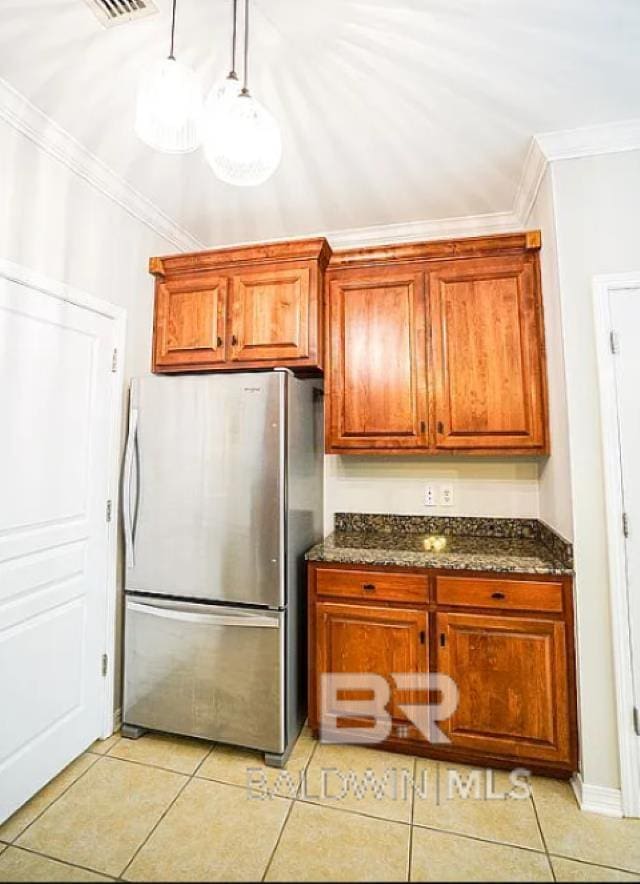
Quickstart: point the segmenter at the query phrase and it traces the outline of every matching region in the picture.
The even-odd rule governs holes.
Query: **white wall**
[[[558,161],[551,168],[555,208],[567,384],[568,429],[572,484],[579,654],[580,707],[583,777],[587,784],[619,787],[610,617],[600,421],[592,297],[593,275],[640,270],[640,150],[621,153]]]
[[[153,292],[153,282],[147,271],[149,255],[175,252],[176,248],[69,169],[4,122],[0,120],[0,257],[13,261],[97,297],[127,308],[127,343],[123,366],[127,387],[129,378],[150,371]],[[119,660],[117,660],[116,705],[119,705]],[[120,567],[119,587],[122,582]]]
[[[546,169],[527,227],[540,229],[542,234],[542,247],[540,257],[544,311],[551,447],[551,455],[541,462],[539,490],[539,513],[541,518],[568,540],[573,538],[572,496],[564,348],[564,330],[561,305],[556,223],[551,169]]]
[[[440,458],[413,456],[350,456],[326,455],[325,460],[325,532],[333,531],[333,517],[336,512],[362,512],[430,515],[450,515],[524,517],[538,517],[538,482],[539,464],[535,459],[505,460],[490,460],[478,458]],[[454,505],[450,507],[426,507],[423,502],[426,482],[440,483],[445,481],[454,483]]]

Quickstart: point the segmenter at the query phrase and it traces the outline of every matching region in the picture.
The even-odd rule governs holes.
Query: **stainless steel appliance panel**
[[[276,607],[285,606],[285,556],[284,543],[286,372],[261,373],[188,377],[145,377],[132,382],[128,443],[125,457],[123,507],[126,548],[126,587],[128,591]]]
[[[124,718],[127,724],[249,747],[278,755],[285,750],[284,699],[284,649],[285,613],[174,601],[129,595],[126,600],[125,627],[125,656]]]
[[[287,545],[288,627],[286,637],[287,685],[287,734],[289,740],[295,739],[306,717],[307,599],[306,571],[304,553],[323,536],[323,473],[324,453],[322,381],[316,380],[289,378],[287,393],[287,505],[286,509]]]

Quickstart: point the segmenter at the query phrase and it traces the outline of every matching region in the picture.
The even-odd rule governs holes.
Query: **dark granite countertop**
[[[483,520],[445,519],[440,523],[434,518],[427,525],[409,516],[369,517],[359,514],[350,521],[347,514],[338,514],[336,520],[337,530],[311,549],[306,556],[309,561],[346,564],[379,565],[536,574],[566,575],[573,573],[572,546],[557,535],[549,536],[550,528],[537,520]],[[425,527],[432,529],[429,533],[424,532]]]

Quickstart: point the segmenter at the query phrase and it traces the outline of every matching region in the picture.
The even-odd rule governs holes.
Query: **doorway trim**
[[[634,698],[632,676],[632,652],[626,578],[626,556],[623,529],[622,482],[615,372],[611,334],[613,330],[609,299],[613,292],[640,287],[640,271],[629,273],[595,276],[593,280],[593,301],[598,373],[608,558],[610,603],[612,632],[622,804],[623,816],[640,817],[640,740],[635,732],[633,718]]]
[[[108,658],[107,676],[103,679],[104,688],[101,738],[106,738],[113,733],[115,721],[114,706],[115,695],[116,629],[119,490],[120,486],[120,455],[125,389],[125,378],[123,367],[126,337],[126,309],[52,279],[22,265],[0,258],[0,277],[38,291],[46,295],[105,316],[114,321],[114,338],[117,353],[113,375],[112,402],[110,421],[108,458],[109,468],[107,495],[104,501],[111,500],[112,516],[107,529],[107,571],[105,593],[105,619],[104,648]]]

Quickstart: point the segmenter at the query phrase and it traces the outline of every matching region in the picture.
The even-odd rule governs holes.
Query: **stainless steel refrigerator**
[[[150,376],[132,381],[123,481],[123,517],[125,537],[125,592],[124,734],[133,737],[148,729],[195,736],[264,751],[267,764],[283,764],[304,720],[306,705],[306,595],[303,552],[322,535],[322,382],[297,379],[286,369],[266,372],[169,377]]]

